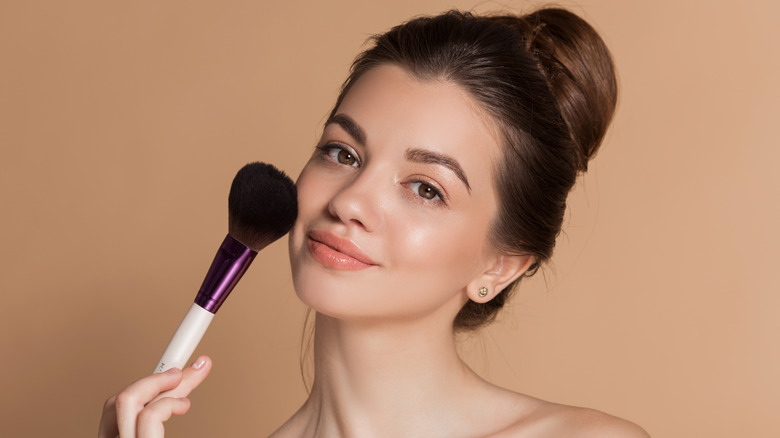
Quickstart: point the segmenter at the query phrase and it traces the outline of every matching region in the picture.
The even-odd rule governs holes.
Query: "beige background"
[[[71,1],[3,0],[0,6],[0,289],[3,297],[0,333],[0,436],[94,436],[103,400],[127,383],[150,372],[195,293],[226,230],[226,198],[233,175],[246,161],[269,160],[295,177],[307,158],[350,62],[367,36],[412,16],[457,7],[483,11],[506,7],[521,11],[531,3],[428,0],[367,2],[355,0],[304,4],[276,1]],[[780,337],[778,259],[780,213],[779,152],[775,130],[780,109],[780,8],[775,0],[732,2],[583,0],[565,3],[591,20],[610,44],[619,67],[622,95],[615,124],[592,170],[576,189],[553,267],[526,283],[498,324],[464,341],[463,351],[475,368],[492,381],[542,398],[601,409],[636,421],[656,437],[780,437]],[[199,350],[214,357],[215,371],[193,397],[192,413],[168,423],[169,436],[265,436],[292,414],[305,397],[298,362],[304,310],[292,292],[284,239],[265,250],[217,317]]]

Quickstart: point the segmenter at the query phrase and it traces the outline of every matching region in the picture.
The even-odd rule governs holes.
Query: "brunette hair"
[[[526,275],[531,275],[550,257],[562,224],[568,194],[579,172],[586,170],[588,161],[597,151],[615,109],[617,98],[617,85],[610,53],[596,31],[584,20],[564,9],[545,8],[523,16],[507,15],[477,16],[467,12],[451,11],[437,16],[416,18],[373,38],[373,46],[358,55],[342,88],[331,115],[335,114],[345,96],[360,77],[372,68],[387,64],[398,65],[422,80],[436,79],[454,82],[468,92],[494,120],[500,130],[503,152],[501,159],[495,163],[495,179],[499,200],[499,211],[490,231],[494,246],[509,255],[532,255],[535,261]],[[476,328],[494,319],[519,281],[513,283],[487,303],[467,302],[455,318],[454,327],[459,330]]]

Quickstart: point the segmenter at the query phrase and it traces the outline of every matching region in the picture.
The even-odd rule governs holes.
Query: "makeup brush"
[[[183,369],[204,334],[215,314],[250,265],[258,251],[280,238],[290,230],[297,216],[297,195],[295,185],[285,174],[269,164],[257,162],[245,165],[236,175],[232,183],[228,199],[229,221],[229,230],[216,255],[195,299],[173,336],[154,371],[156,373],[172,368]]]

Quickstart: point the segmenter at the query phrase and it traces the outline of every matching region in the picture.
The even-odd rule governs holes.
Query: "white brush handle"
[[[192,354],[206,331],[214,316],[214,314],[206,310],[194,303],[190,308],[174,334],[159,362],[155,368],[154,373],[163,372],[171,368],[176,368],[183,369]]]

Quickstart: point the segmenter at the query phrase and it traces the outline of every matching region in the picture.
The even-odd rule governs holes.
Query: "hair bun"
[[[581,171],[586,171],[589,159],[593,157],[598,149],[613,115],[617,100],[617,84],[614,67],[609,50],[593,27],[576,15],[564,9],[545,8],[519,18],[519,27],[525,38],[527,51],[537,62],[539,69],[545,77],[564,121],[567,125],[572,139],[577,146],[578,166]]]

